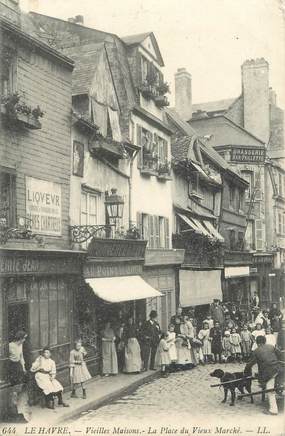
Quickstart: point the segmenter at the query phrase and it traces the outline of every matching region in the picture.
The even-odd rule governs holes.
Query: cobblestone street
[[[181,426],[186,424],[191,427],[202,424],[204,429],[213,424],[223,425],[227,422],[238,427],[244,423],[252,434],[258,434],[258,425],[265,425],[269,423],[281,431],[274,432],[272,426],[270,434],[281,434],[283,423],[282,416],[274,417],[267,416],[262,413],[268,403],[261,404],[261,396],[255,396],[255,402],[252,406],[249,398],[237,401],[235,407],[230,407],[228,398],[227,404],[222,404],[223,392],[220,388],[210,388],[210,384],[218,383],[218,379],[211,378],[209,374],[215,367],[214,365],[198,366],[193,370],[171,374],[166,378],[160,378],[139,388],[132,394],[127,395],[112,403],[102,407],[95,411],[89,411],[84,414],[76,421],[76,425],[82,428],[90,426],[97,426],[103,423],[111,425],[117,423],[121,426],[132,423],[149,424],[155,422],[165,426],[171,423]],[[240,371],[244,365],[215,365],[229,371]],[[259,389],[255,381],[252,387],[254,391]]]

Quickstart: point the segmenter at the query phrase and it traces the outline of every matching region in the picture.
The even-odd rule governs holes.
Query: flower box
[[[9,120],[10,121],[16,122],[21,124],[30,129],[36,130],[37,129],[41,129],[42,126],[38,119],[36,118],[31,114],[27,114],[20,112],[16,111],[13,113],[9,113],[5,104],[1,104],[0,106],[0,110],[1,114],[5,115]]]
[[[166,96],[164,95],[159,95],[154,98],[154,100],[156,105],[161,108],[164,107],[169,106],[169,102]]]

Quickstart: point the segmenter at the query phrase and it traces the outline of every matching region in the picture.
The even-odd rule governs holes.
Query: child
[[[222,330],[221,330],[219,322],[215,322],[214,326],[210,331],[210,338],[212,339],[211,346],[211,350],[214,357],[215,362],[216,364],[219,358],[219,363],[221,363],[222,343]]]
[[[266,337],[266,344],[269,344],[275,347],[276,345],[276,338],[274,334],[272,334],[272,331],[270,327],[267,327],[266,330],[265,339]]]
[[[232,328],[232,330],[230,336],[230,343],[232,348],[231,351],[233,356],[235,360],[239,360],[240,362],[241,350],[241,338],[239,334],[237,332],[235,328]]]
[[[223,355],[226,363],[231,356],[233,354],[231,353],[232,347],[230,341],[230,333],[227,329],[224,333],[224,336],[222,342]]]
[[[203,322],[203,324],[206,323],[208,323],[210,331],[214,326],[214,321],[211,316],[211,314],[208,314],[206,318]]]
[[[255,330],[252,331],[252,335],[254,339],[254,342],[252,347],[252,351],[254,351],[257,347],[256,340],[257,336],[265,336],[265,331],[262,327],[262,325],[261,323],[257,323],[255,327]]]
[[[168,365],[170,365],[171,361],[169,353],[169,350],[170,346],[168,342],[169,336],[168,332],[164,332],[161,334],[161,338],[158,346],[157,355],[157,364],[160,365],[161,369],[161,375],[166,378],[166,369]]]
[[[177,360],[177,351],[175,342],[176,340],[176,335],[175,330],[174,332],[175,326],[172,324],[170,324],[169,327],[167,342],[167,343],[169,346],[169,355],[171,363],[171,365],[175,366],[174,365]]]
[[[203,328],[199,331],[198,338],[199,339],[202,341],[202,350],[204,359],[204,363],[207,363],[211,361],[211,346],[210,333],[209,326],[208,322],[203,322]]]
[[[70,353],[70,375],[72,387],[72,391],[71,396],[73,398],[77,398],[75,389],[75,385],[80,384],[82,389],[83,395],[83,399],[86,399],[86,390],[83,386],[83,383],[91,378],[91,376],[84,361],[84,357],[85,357],[87,353],[82,344],[81,340],[77,340],[75,343],[75,347]]]
[[[241,332],[241,343],[243,358],[245,359],[249,358],[253,341],[251,332],[248,330],[248,326],[246,325],[244,325]]]

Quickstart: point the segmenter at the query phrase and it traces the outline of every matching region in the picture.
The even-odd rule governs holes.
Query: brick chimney
[[[269,63],[263,58],[259,58],[255,59],[247,60],[241,65],[242,81],[242,87],[244,110],[244,127],[250,132],[266,143],[268,142],[270,131],[269,95]]]
[[[20,11],[19,0],[0,0],[0,16],[5,18],[15,24],[20,25]]]
[[[178,68],[178,69],[175,75],[175,108],[177,112],[184,121],[189,121],[192,117],[192,81],[191,74],[184,68]]]
[[[83,25],[84,23],[84,16],[82,15],[77,15],[74,17],[68,18],[68,22],[72,22],[71,23]]]

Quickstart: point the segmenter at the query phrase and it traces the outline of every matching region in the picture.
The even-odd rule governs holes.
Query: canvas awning
[[[213,238],[210,232],[206,230],[206,229],[200,221],[196,218],[191,217],[191,219],[199,229],[205,237],[206,236],[207,236],[212,239]]]
[[[192,220],[185,215],[181,214],[178,213],[177,215],[187,224],[188,224],[189,227],[197,233],[203,234],[202,233],[202,232]]]
[[[109,303],[118,303],[120,302],[136,300],[162,296],[162,294],[151,286],[144,280],[139,276],[121,276],[117,277],[113,277],[95,278],[85,279],[86,283],[90,285],[95,295]]]
[[[200,271],[186,270],[179,270],[180,290],[180,303],[182,307],[194,306],[199,305],[209,304],[215,299],[222,300],[221,279],[221,271],[219,270]]]
[[[213,236],[222,242],[224,242],[224,238],[222,236],[212,224],[210,221],[204,220],[203,223],[204,225]]]
[[[234,267],[226,267],[224,271],[225,278],[238,277],[242,277],[251,275],[250,274],[250,267],[248,266],[238,266]]]

